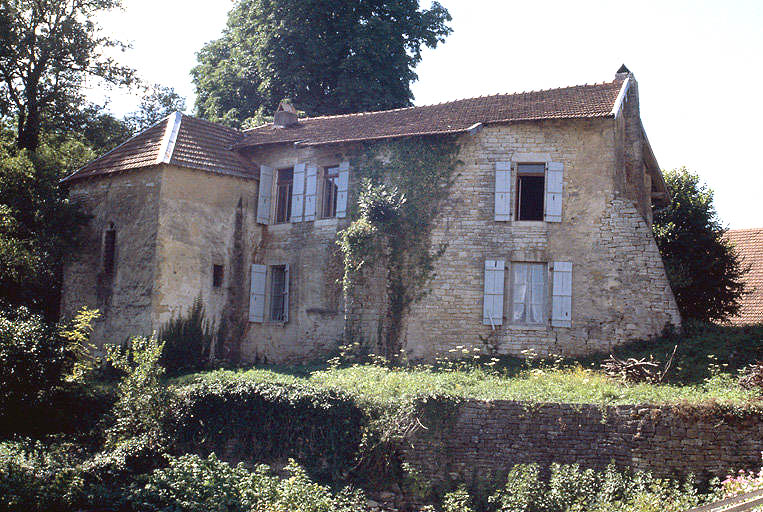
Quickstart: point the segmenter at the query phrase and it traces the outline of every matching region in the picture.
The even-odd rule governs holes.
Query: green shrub
[[[540,468],[538,464],[518,464],[511,469],[508,475],[506,484],[487,500],[500,512],[544,512],[550,509],[545,484],[540,477]]]
[[[201,301],[198,297],[186,315],[174,317],[160,329],[158,338],[164,342],[164,349],[162,353],[160,362],[170,376],[188,372],[197,371],[204,367],[208,361],[210,348],[214,337],[211,327],[205,316],[205,312]]]
[[[123,372],[124,376],[118,385],[118,398],[113,409],[114,422],[106,431],[106,449],[114,449],[121,443],[134,437],[147,435],[159,442],[165,431],[165,422],[172,408],[170,394],[160,380],[165,370],[158,364],[164,345],[153,336],[149,338],[143,337],[131,338],[129,351],[113,346],[107,346],[107,358],[115,368]]]
[[[567,510],[576,505],[585,507],[595,500],[600,488],[600,481],[598,475],[591,469],[582,470],[578,464],[564,465],[556,464],[551,465],[551,474],[548,486],[549,490],[548,495],[551,510]]]
[[[274,475],[266,465],[260,465],[251,473],[241,464],[235,467],[220,461],[213,454],[205,459],[195,455],[185,455],[170,459],[168,467],[154,470],[141,485],[135,487],[131,497],[132,507],[139,512],[242,512],[256,511],[261,512],[350,512],[367,510],[362,493],[346,489],[335,496],[327,488],[312,482],[301,468],[292,461],[285,467],[286,477],[280,478]]]
[[[315,389],[304,385],[257,382],[241,379],[209,381],[204,380],[176,389],[177,403],[173,408],[173,425],[176,430],[171,433],[181,450],[223,453],[230,440],[238,440],[237,455],[248,460],[266,462],[291,457],[299,461],[316,477],[324,481],[342,478],[355,461],[365,422],[364,413],[347,394],[333,390]]]
[[[443,512],[473,512],[472,500],[464,485],[460,485],[456,491],[445,494],[442,501],[442,506]]]

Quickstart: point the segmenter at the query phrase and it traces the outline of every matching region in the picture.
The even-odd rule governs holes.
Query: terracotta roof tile
[[[108,174],[166,163],[183,167],[231,175],[250,177],[256,176],[253,168],[242,156],[230,149],[232,145],[244,136],[240,131],[179,113],[175,113],[134,136],[124,143],[98,158],[90,162],[62,181],[72,181],[98,175]],[[167,144],[168,137],[173,139],[169,147],[162,145]],[[161,151],[166,151],[165,155],[160,155]]]
[[[266,125],[243,132],[179,113],[173,114],[133,137],[113,150],[94,160],[63,180],[70,181],[165,163],[213,172],[239,176],[257,176],[256,170],[234,149],[277,143],[295,143],[313,145],[418,135],[464,132],[474,125],[525,120],[610,117],[623,83],[621,78],[612,82],[514,94],[504,94],[460,100],[433,105],[364,113],[300,119],[298,125],[283,128]]]
[[[306,145],[313,145],[418,135],[464,132],[477,123],[490,123],[531,120],[606,117],[611,114],[623,83],[622,78],[612,82],[514,94],[504,94],[459,100],[440,104],[366,113],[307,118],[300,119],[299,124],[284,128],[268,124],[245,131],[245,138],[234,147],[248,147],[274,143],[295,142]]]
[[[737,316],[728,320],[734,324],[742,324],[763,323],[763,228],[750,229],[730,230],[724,235],[734,246],[741,258],[743,265],[751,267],[748,273],[744,275],[743,279],[750,293],[743,297],[741,310]]]

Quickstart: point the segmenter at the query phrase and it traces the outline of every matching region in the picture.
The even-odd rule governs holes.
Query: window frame
[[[548,162],[535,162],[518,162],[514,164],[514,171],[513,184],[515,192],[514,204],[512,204],[514,220],[520,222],[545,222],[546,200],[546,193],[548,177],[547,178]],[[541,195],[541,205],[539,218],[527,219],[520,218],[521,206],[521,176],[534,176],[543,178],[543,189]],[[539,166],[543,165],[543,172],[536,170],[521,171],[520,167],[525,166]]]
[[[321,210],[320,219],[328,219],[337,218],[338,204],[339,187],[340,165],[336,165],[332,166],[324,166],[321,179]],[[328,202],[325,194],[331,189],[333,197],[332,203],[333,213],[328,215],[326,207]],[[334,185],[330,187],[329,185]]]
[[[284,168],[279,168],[275,170],[276,175],[274,180],[275,196],[273,222],[275,224],[285,224],[291,222],[291,213],[293,197],[294,173],[294,167],[288,167]],[[286,172],[291,172],[291,178],[286,180],[281,180],[281,175]],[[285,204],[281,204],[281,189],[285,187]],[[283,205],[283,211],[280,210]]]
[[[509,264],[509,277],[507,280],[509,284],[508,300],[504,301],[508,304],[508,325],[513,326],[535,328],[548,326],[550,321],[549,303],[550,281],[550,274],[549,263],[545,261],[512,260]],[[515,279],[515,265],[535,265],[542,266],[541,274],[544,280],[543,287],[543,302],[541,306],[542,316],[542,320],[539,322],[524,321],[515,319],[514,312],[515,301],[514,294],[516,284]],[[527,317],[527,303],[523,303],[525,308],[525,317]]]

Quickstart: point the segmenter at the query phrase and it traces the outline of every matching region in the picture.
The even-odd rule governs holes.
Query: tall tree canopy
[[[429,9],[420,9],[418,0],[239,0],[230,13],[227,26],[221,38],[206,45],[198,54],[200,64],[191,71],[197,91],[196,109],[201,117],[234,126],[251,125],[274,111],[280,100],[287,98],[309,115],[336,114],[411,106],[412,97],[410,83],[418,78],[413,68],[421,61],[421,46],[435,48],[451,31],[447,23],[452,19],[446,9],[435,1]]]
[[[91,20],[100,12],[118,7],[121,0],[0,0],[0,117],[14,119],[17,132],[16,143],[20,149],[37,150],[45,123],[52,125],[64,123],[84,104],[83,89],[86,78],[99,79],[114,84],[129,84],[133,77],[133,71],[117,64],[114,60],[103,55],[103,50],[123,46],[118,42],[100,35],[98,26]]]
[[[744,286],[740,279],[745,271],[732,247],[723,237],[726,230],[718,219],[713,203],[713,191],[701,183],[699,176],[690,172],[685,167],[665,173],[665,177],[672,199],[670,206],[655,212],[653,229],[679,309],[684,319],[721,320],[736,313],[739,308],[739,302],[744,292]]]

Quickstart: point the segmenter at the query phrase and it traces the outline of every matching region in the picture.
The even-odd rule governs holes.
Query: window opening
[[[116,235],[116,230],[112,227],[105,232],[104,240],[103,263],[103,267],[105,275],[113,275],[115,269]]]
[[[215,264],[213,267],[213,288],[217,288],[221,287],[223,283],[224,273],[224,266]]]
[[[517,164],[517,203],[516,208],[517,212],[516,219],[521,220],[542,221],[544,210],[545,168],[545,164]]]
[[[547,278],[546,263],[512,263],[512,322],[520,324],[545,324],[546,284]]]
[[[276,223],[284,223],[290,221],[291,213],[292,191],[293,185],[293,168],[278,170],[277,183],[276,208]]]
[[[325,218],[331,218],[336,217],[337,207],[337,203],[339,176],[339,167],[332,167],[325,170],[323,186],[322,217]]]
[[[270,317],[272,321],[284,322],[285,318],[287,291],[288,284],[286,280],[287,278],[286,265],[280,265],[271,267],[271,298],[270,302],[271,306],[270,310],[271,312]]]

